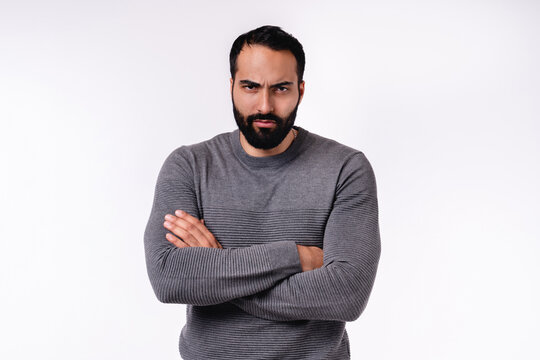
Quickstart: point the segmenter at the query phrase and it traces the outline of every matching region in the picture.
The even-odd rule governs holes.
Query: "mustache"
[[[283,119],[276,115],[272,113],[267,113],[269,114],[254,114],[250,115],[246,118],[246,122],[250,125],[256,120],[272,120],[279,124],[283,122]]]

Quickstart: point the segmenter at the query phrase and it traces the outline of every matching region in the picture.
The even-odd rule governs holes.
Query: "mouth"
[[[276,126],[276,122],[273,120],[267,120],[257,119],[253,121],[253,124],[258,126],[259,127],[269,128],[272,127]]]

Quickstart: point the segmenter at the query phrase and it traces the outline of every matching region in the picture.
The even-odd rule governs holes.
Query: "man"
[[[301,43],[278,27],[264,26],[240,36],[233,44],[230,55],[231,89],[234,116],[239,129],[197,144],[177,148],[166,159],[158,176],[153,206],[145,233],[146,260],[150,281],[159,300],[166,303],[187,304],[187,322],[180,334],[179,351],[184,360],[219,359],[350,359],[350,346],[344,323],[356,320],[365,308],[375,279],[380,253],[376,184],[372,167],[362,152],[309,132],[294,124],[297,110],[304,93],[304,54]]]

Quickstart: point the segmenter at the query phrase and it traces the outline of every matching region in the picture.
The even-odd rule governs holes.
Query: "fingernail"
[[[176,210],[175,213],[177,216],[183,216],[185,214],[184,211],[180,210]]]
[[[167,227],[171,227],[171,223],[167,221],[165,221],[164,225]]]
[[[174,220],[173,216],[169,214],[168,213],[165,217],[165,219],[172,221]]]

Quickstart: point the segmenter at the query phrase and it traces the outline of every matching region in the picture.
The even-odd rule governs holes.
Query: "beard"
[[[299,100],[295,107],[286,118],[282,118],[272,113],[262,114],[254,114],[247,116],[243,115],[236,107],[233,98],[233,112],[237,125],[249,144],[254,147],[260,149],[270,149],[279,145],[284,139],[292,128],[294,124],[299,103]],[[273,120],[276,125],[272,128],[255,128],[252,123],[256,120]]]

